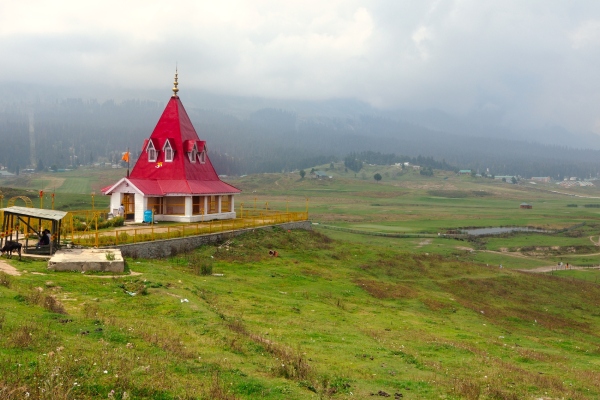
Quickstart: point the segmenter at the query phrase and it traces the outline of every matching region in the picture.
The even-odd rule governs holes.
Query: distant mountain
[[[427,110],[399,110],[389,111],[382,113],[388,117],[407,122],[435,131],[451,133],[464,136],[496,138],[532,142],[543,144],[564,146],[585,149],[600,149],[600,136],[590,133],[575,133],[559,126],[549,126],[530,129],[505,127],[494,117],[486,118],[486,113],[469,115],[461,117],[453,116],[436,109]]]
[[[268,99],[216,95],[192,90],[181,90],[180,97],[200,137],[208,141],[211,157],[219,173],[234,174],[293,170],[342,159],[351,152],[373,151],[415,157],[431,157],[459,168],[488,169],[495,174],[519,174],[525,176],[596,176],[600,171],[600,140],[597,136],[576,134],[559,127],[545,127],[527,131],[505,128],[496,114],[484,112],[461,117],[452,116],[439,110],[380,110],[358,100],[346,99],[311,101]],[[145,138],[149,136],[171,94],[168,90],[137,92],[114,90],[114,99],[80,98],[74,88],[40,88],[33,86],[0,86],[0,164],[8,166],[11,171],[27,167],[32,156],[29,137],[29,113],[34,116],[35,159],[47,166],[62,166],[92,163],[99,160],[119,161],[121,153],[129,147],[137,155]],[[110,88],[103,88],[102,93],[111,93]],[[132,101],[131,96],[137,94],[138,98]]]

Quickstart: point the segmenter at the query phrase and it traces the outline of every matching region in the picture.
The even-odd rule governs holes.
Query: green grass
[[[51,208],[52,202],[52,196],[54,192],[54,208],[66,211],[85,209],[92,209],[92,193],[95,193],[94,200],[94,208],[105,209],[109,207],[109,197],[102,195],[100,189],[118,181],[124,174],[124,169],[94,168],[82,167],[76,170],[58,173],[38,173],[30,175],[22,175],[12,178],[0,180],[0,189],[4,195],[4,206],[12,196],[26,196],[32,200],[34,207],[40,207],[39,191],[44,190],[43,208]],[[18,200],[16,205],[25,206],[22,201]]]
[[[242,190],[235,207],[304,211],[308,204],[315,232],[259,231],[166,260],[128,260],[130,269],[143,275],[108,279],[74,273],[49,273],[43,263],[11,260],[23,275],[15,277],[0,276],[0,398],[23,398],[28,391],[33,398],[131,398],[250,399],[369,398],[380,391],[410,399],[600,398],[600,313],[596,310],[600,300],[597,270],[554,271],[550,274],[532,274],[516,271],[565,262],[583,266],[596,263],[600,230],[600,209],[582,207],[596,200],[551,193],[556,185],[515,185],[439,172],[432,179],[388,167],[368,167],[364,174],[345,173],[337,164],[332,180],[299,179],[298,173],[254,175],[230,181]],[[56,201],[63,209],[91,208],[90,191],[117,181],[122,171],[79,170],[62,174],[14,179],[13,186],[33,195],[49,181],[56,183]],[[530,226],[562,231],[551,234],[526,233],[480,238],[453,238],[437,235],[459,227]],[[561,191],[584,196],[599,196],[596,188],[575,188]],[[108,198],[96,195],[96,208],[108,207]],[[518,205],[524,201],[534,204],[533,210],[519,210]],[[385,178],[378,184],[371,178],[376,171]],[[330,225],[349,229],[353,232],[328,229]],[[268,250],[278,250],[280,257],[269,257]]]
[[[404,398],[592,398],[600,396],[600,347],[598,302],[600,298],[600,286],[576,280],[502,270],[471,261],[466,253],[454,257],[399,251],[379,237],[363,244],[353,240],[331,239],[317,232],[275,230],[271,232],[256,231],[221,244],[200,247],[195,253],[164,260],[129,260],[130,269],[143,275],[106,280],[77,273],[48,273],[43,263],[12,261],[23,274],[0,286],[1,333],[0,338],[0,392],[3,398],[22,398],[25,392],[41,398],[40,386],[55,398],[106,398],[113,389],[117,399],[125,392],[132,398],[264,399],[369,398],[373,392],[402,393]],[[202,275],[197,267],[209,259],[215,276]],[[55,302],[53,310],[43,300],[52,295],[65,310],[63,315]],[[277,249],[280,257],[269,257],[268,249]],[[136,289],[136,297],[126,293]]]
[[[582,280],[595,283],[596,284],[600,283],[600,270],[596,269],[586,269],[582,270],[562,270],[552,271],[550,274],[554,276],[562,277],[568,280],[569,279],[574,280],[572,279]]]

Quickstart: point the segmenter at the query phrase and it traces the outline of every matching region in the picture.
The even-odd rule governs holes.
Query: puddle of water
[[[461,230],[461,233],[465,233],[469,235],[477,236],[484,235],[496,235],[505,233],[520,232],[551,232],[546,230],[533,228],[523,227],[493,227],[489,228],[477,228],[471,229]]]

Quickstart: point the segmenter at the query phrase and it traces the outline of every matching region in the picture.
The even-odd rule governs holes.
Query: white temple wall
[[[115,192],[117,193],[112,193],[110,200],[109,212],[112,213],[115,217],[118,216],[118,210],[120,206],[121,202],[121,193],[119,192]]]
[[[143,216],[145,208],[145,203],[147,203],[146,199],[144,196],[137,194],[134,195],[135,212],[134,221],[137,223],[142,223],[143,221]]]

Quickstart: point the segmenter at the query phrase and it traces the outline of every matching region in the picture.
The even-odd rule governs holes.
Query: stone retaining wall
[[[269,230],[276,227],[286,230],[291,229],[300,229],[311,230],[312,226],[310,221],[300,221],[267,226],[229,231],[211,234],[192,236],[147,242],[106,247],[107,248],[116,248],[120,249],[123,256],[135,258],[145,258],[149,259],[156,258],[164,258],[175,255],[179,253],[190,251],[205,244],[223,241],[228,239],[256,229],[264,229]]]

